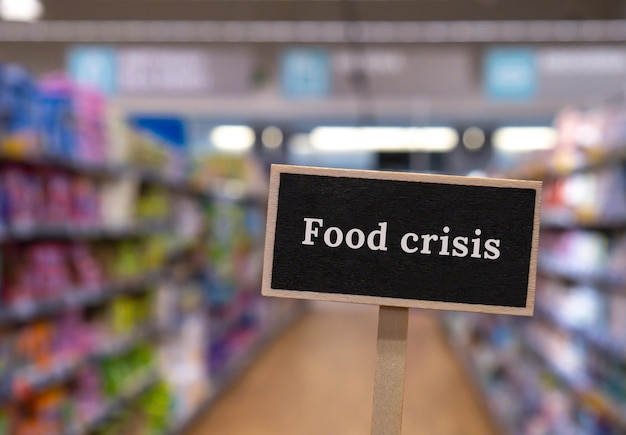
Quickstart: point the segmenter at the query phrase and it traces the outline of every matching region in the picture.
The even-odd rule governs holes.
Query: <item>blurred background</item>
[[[541,238],[535,316],[529,319],[490,315],[411,311],[404,412],[404,434],[626,434],[626,43],[626,0],[0,0],[0,434],[32,435],[51,434],[361,434],[369,432],[376,343],[377,307],[322,304],[260,298],[260,285],[269,164],[276,163],[544,180]]]

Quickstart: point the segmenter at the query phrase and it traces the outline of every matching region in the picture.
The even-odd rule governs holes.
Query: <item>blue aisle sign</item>
[[[114,48],[105,46],[97,46],[82,45],[72,47],[69,52],[67,58],[67,70],[70,76],[79,83],[99,90],[107,95],[115,94],[116,88],[116,82],[117,70],[116,51]]]
[[[283,95],[292,98],[319,98],[327,96],[330,91],[330,58],[327,51],[323,49],[289,49],[282,53],[280,64],[280,70],[281,88]]]
[[[531,100],[537,92],[538,84],[538,79],[535,56],[535,52],[529,48],[491,48],[485,54],[483,60],[483,85],[485,93],[490,99],[503,101],[510,100]]]

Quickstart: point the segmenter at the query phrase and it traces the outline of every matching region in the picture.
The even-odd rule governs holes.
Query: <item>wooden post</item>
[[[400,307],[379,306],[377,350],[377,359],[375,377],[371,435],[401,435],[404,384],[406,360],[406,352],[409,308]]]

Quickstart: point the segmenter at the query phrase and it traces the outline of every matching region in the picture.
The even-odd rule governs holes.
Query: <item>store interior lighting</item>
[[[38,20],[43,15],[43,6],[40,0],[0,0],[0,18],[7,21],[30,22]]]
[[[402,127],[317,127],[310,132],[310,142],[314,150],[329,152],[360,152],[364,151],[379,152],[417,151],[432,152],[449,152],[455,148],[459,140],[458,134],[455,129],[448,127],[427,127],[423,128],[413,127],[408,128]]]
[[[463,132],[462,139],[463,144],[465,148],[471,151],[478,151],[484,146],[485,142],[485,136],[484,132],[481,128],[477,127],[469,127]]]
[[[527,152],[552,149],[556,145],[557,139],[557,134],[555,129],[550,127],[502,127],[494,131],[493,138],[493,144],[496,149],[503,152]]]
[[[216,149],[226,152],[237,153],[243,153],[248,151],[253,147],[255,140],[255,134],[252,128],[244,125],[224,125],[213,128],[210,133],[210,139]]]
[[[268,126],[262,131],[261,138],[264,147],[268,149],[276,149],[280,147],[283,141],[283,133],[278,127],[274,126]]]

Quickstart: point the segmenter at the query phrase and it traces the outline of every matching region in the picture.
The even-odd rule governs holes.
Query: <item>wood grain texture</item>
[[[280,186],[280,174],[279,170],[282,165],[272,165],[269,186],[267,214],[263,265],[262,284],[262,294],[268,296],[278,296],[267,293],[272,290],[271,282],[272,276],[272,271],[274,252],[274,243],[276,231],[276,224],[278,200],[278,193]]]
[[[541,201],[541,183],[534,181],[497,179],[404,173],[317,168],[281,165],[273,165],[270,180],[270,190],[268,208],[262,290],[263,295],[278,297],[370,304],[405,307],[507,314],[529,316],[533,314],[539,231],[539,212]],[[375,295],[349,294],[341,292],[307,291],[312,289],[276,287],[272,285],[272,277],[274,261],[279,192],[281,174],[295,174],[318,175],[326,177],[341,177],[379,180],[402,181],[497,188],[512,188],[531,189],[535,191],[535,207],[533,211],[532,242],[528,267],[528,283],[525,295],[525,307],[523,298],[517,306],[497,304],[490,301],[486,303],[466,303],[454,301],[427,300],[418,298],[388,297]],[[517,222],[511,222],[510,226],[515,226]],[[307,207],[304,202],[301,207]]]
[[[401,435],[405,374],[409,308],[379,306],[376,371],[375,376],[371,435]]]
[[[266,296],[312,300],[365,304],[385,306],[390,306],[439,310],[471,312],[476,312],[492,314],[500,314],[522,316],[532,316],[533,312],[533,306],[523,307],[513,307],[489,305],[440,302],[405,299],[343,294],[337,294],[287,290],[265,289],[262,294]],[[530,288],[528,302],[534,302],[534,287],[530,297]]]
[[[541,189],[542,182],[527,180],[516,180],[496,178],[490,178],[458,176],[401,172],[361,170],[326,168],[273,164],[272,169],[275,174],[282,173],[289,173],[338,177],[391,180],[448,184],[499,187],[510,187],[534,189]]]
[[[363,435],[371,432],[372,400],[376,354],[378,306],[316,302],[312,311],[277,340],[212,408],[208,410],[185,435]],[[435,311],[410,310],[402,434],[407,435],[496,435],[500,432],[492,425],[490,417],[444,337]]]
[[[539,244],[539,237],[541,217],[540,215],[542,194],[541,184],[536,190],[535,204],[535,208],[533,224],[532,247],[529,270],[529,274],[528,293],[526,306],[528,311],[525,315],[532,316],[534,312],[537,268]]]

